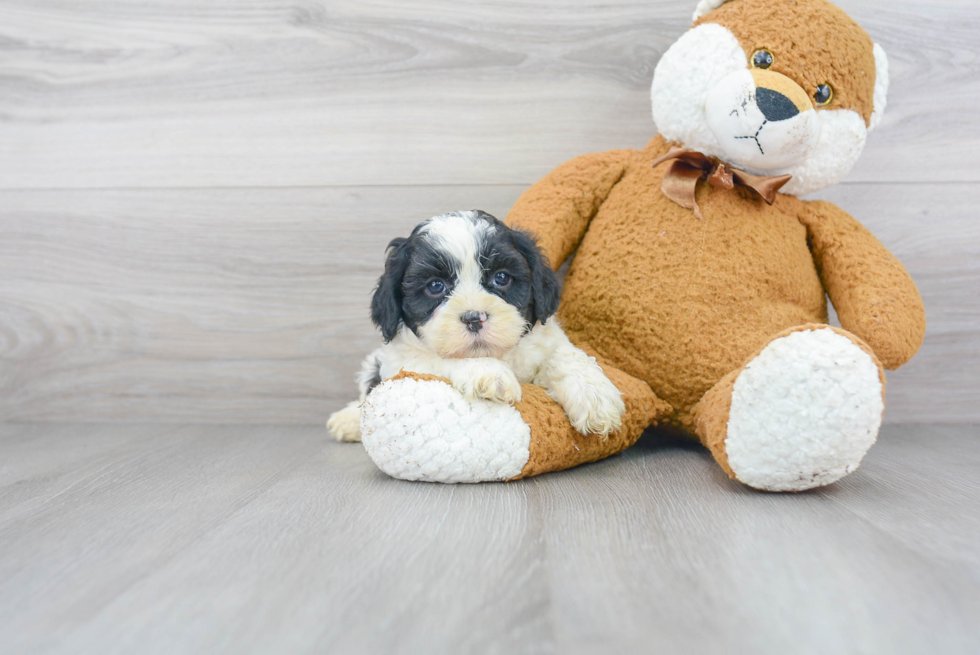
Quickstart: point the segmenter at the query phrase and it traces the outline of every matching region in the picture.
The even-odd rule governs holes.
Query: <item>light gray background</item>
[[[385,244],[425,217],[451,209],[481,208],[503,217],[522,190],[563,161],[585,152],[644,145],[656,133],[649,112],[649,84],[659,55],[688,27],[694,0],[490,2],[336,2],[153,0],[3,0],[0,4],[0,418],[15,421],[151,421],[319,423],[355,393],[351,377],[360,357],[379,341],[367,317],[368,296],[381,267]],[[892,84],[885,118],[847,182],[820,194],[854,214],[903,260],[925,297],[929,323],[926,345],[909,365],[889,377],[887,422],[980,421],[980,162],[980,17],[971,0],[839,2],[890,53]]]
[[[516,483],[450,486],[395,481],[377,470],[359,445],[331,443],[321,422],[355,392],[350,377],[360,357],[378,342],[365,311],[387,241],[433,213],[477,206],[503,217],[521,191],[555,166],[583,152],[644,145],[653,134],[647,91],[658,56],[686,28],[695,0],[410,2],[331,2],[300,0],[0,0],[0,649],[5,653],[728,653],[974,653],[980,636],[980,430],[974,425],[930,426],[911,422],[980,422],[980,159],[980,15],[976,0],[840,0],[889,52],[893,79],[888,112],[847,182],[822,194],[853,213],[905,262],[920,285],[930,317],[926,345],[910,365],[889,376],[887,422],[858,472],[829,487],[801,494],[764,494],[729,481],[705,450],[691,443],[649,436],[617,458]]]

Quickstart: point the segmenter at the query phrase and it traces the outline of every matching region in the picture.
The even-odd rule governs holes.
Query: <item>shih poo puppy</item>
[[[606,377],[593,358],[571,344],[553,316],[559,304],[560,282],[530,235],[510,228],[489,214],[476,210],[443,214],[419,224],[408,238],[397,238],[389,243],[385,267],[372,300],[372,319],[382,332],[385,344],[371,353],[364,361],[357,380],[361,397],[330,417],[327,426],[339,441],[360,441],[360,403],[376,385],[403,370],[445,377],[465,398],[511,403],[521,400],[521,383],[539,384],[562,406],[572,425],[582,434],[594,433],[604,437],[619,428],[625,407],[619,391]]]

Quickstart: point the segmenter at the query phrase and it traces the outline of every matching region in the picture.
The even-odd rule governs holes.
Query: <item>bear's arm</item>
[[[813,256],[823,284],[837,313],[842,326],[868,343],[886,368],[895,369],[908,361],[918,350],[923,340],[926,323],[923,303],[915,284],[902,264],[870,232],[851,216],[831,203],[823,201],[802,202],[801,222],[806,226]]]
[[[632,150],[616,150],[583,155],[564,163],[533,185],[519,197],[505,220],[508,226],[530,232],[536,237],[539,245],[546,253],[552,266],[557,269],[574,250],[582,239],[592,218],[626,170]]]

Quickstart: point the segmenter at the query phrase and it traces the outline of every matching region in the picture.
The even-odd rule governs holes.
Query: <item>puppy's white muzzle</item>
[[[499,357],[516,345],[524,334],[525,322],[518,310],[499,297],[487,292],[472,282],[463,282],[456,288],[428,322],[419,328],[424,341],[443,358]],[[472,330],[466,319],[467,315],[475,313],[481,315],[483,319],[479,330]]]
[[[708,125],[724,152],[728,161],[737,166],[764,171],[773,171],[793,167],[804,161],[816,146],[820,133],[819,118],[806,92],[797,84],[781,74],[768,70],[755,68],[736,71],[726,76],[709,90],[705,99],[705,113]]]

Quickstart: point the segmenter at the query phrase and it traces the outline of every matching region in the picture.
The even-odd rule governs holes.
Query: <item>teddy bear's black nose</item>
[[[799,114],[799,110],[789,98],[781,93],[759,86],[756,90],[756,99],[757,105],[767,120],[773,122],[790,119]]]

